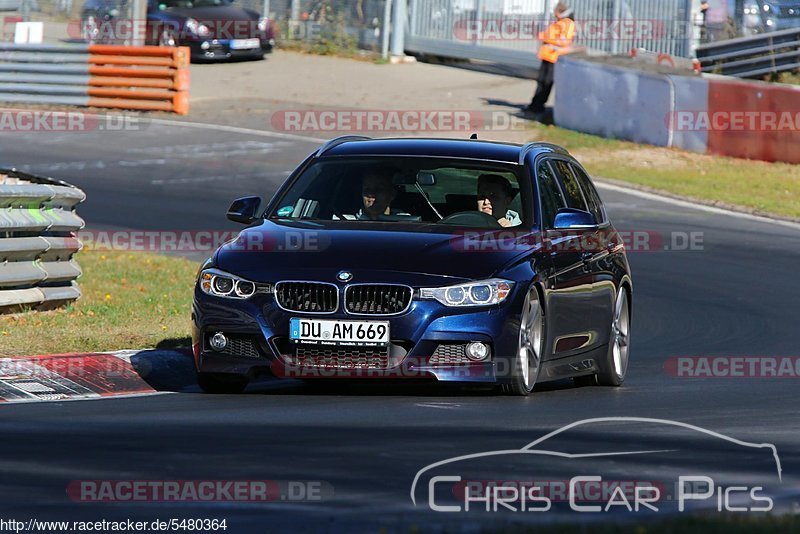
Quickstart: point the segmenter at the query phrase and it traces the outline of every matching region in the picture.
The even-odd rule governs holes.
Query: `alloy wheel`
[[[630,327],[630,321],[628,299],[626,289],[621,287],[617,296],[613,322],[612,324],[613,360],[614,371],[620,380],[624,379],[627,370],[628,362]]]
[[[518,350],[520,368],[524,388],[528,391],[533,389],[540,370],[543,344],[543,330],[544,322],[537,291],[532,288],[525,303],[521,317]]]

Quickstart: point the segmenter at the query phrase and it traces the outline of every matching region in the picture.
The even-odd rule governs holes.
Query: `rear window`
[[[584,194],[589,210],[595,217],[595,221],[599,224],[605,222],[605,215],[602,202],[596,189],[586,173],[579,167],[575,165],[570,165]]]
[[[584,198],[579,185],[571,170],[571,166],[566,162],[562,160],[552,160],[553,166],[561,183],[564,193],[566,197],[567,207],[585,211],[589,211],[587,204]]]

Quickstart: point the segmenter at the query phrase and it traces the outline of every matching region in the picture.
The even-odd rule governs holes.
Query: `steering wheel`
[[[440,220],[439,223],[456,225],[468,227],[489,228],[493,229],[501,227],[500,223],[492,215],[478,211],[463,211],[454,213]]]

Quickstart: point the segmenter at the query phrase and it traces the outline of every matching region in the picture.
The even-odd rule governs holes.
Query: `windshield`
[[[529,227],[534,215],[528,211],[530,192],[529,187],[520,187],[516,166],[465,160],[434,158],[367,158],[325,158],[311,165],[293,182],[267,216],[271,218],[357,221],[379,227],[380,223],[395,222],[450,225],[480,228]]]

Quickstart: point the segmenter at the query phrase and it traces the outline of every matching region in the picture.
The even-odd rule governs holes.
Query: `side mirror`
[[[583,229],[596,228],[597,224],[594,217],[591,213],[581,210],[570,208],[563,208],[558,210],[554,219],[553,228],[558,230],[573,229]]]
[[[245,197],[234,200],[227,212],[227,218],[232,221],[244,224],[249,224],[258,219],[257,215],[261,204],[261,198],[256,196],[252,196],[250,197]]]

